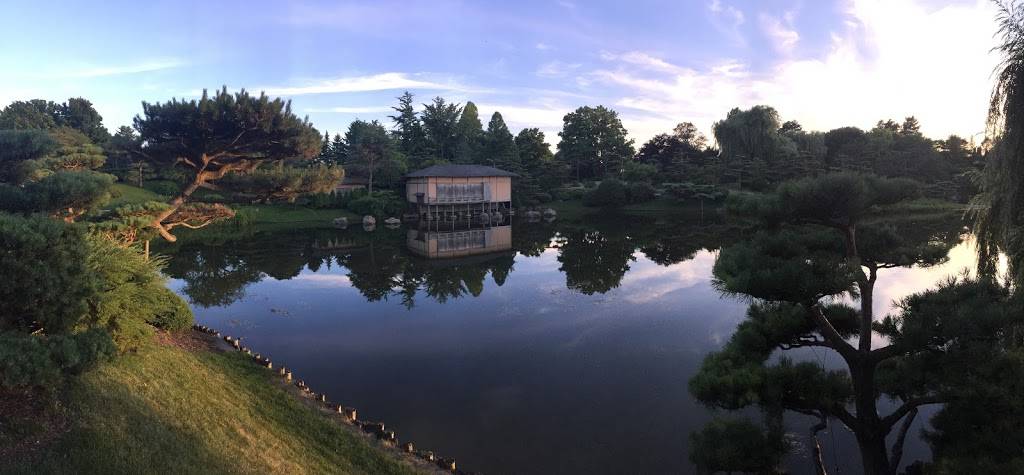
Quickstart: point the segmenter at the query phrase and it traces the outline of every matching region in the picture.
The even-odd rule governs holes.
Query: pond
[[[362,419],[384,421],[398,432],[399,438],[457,459],[461,469],[492,473],[692,473],[688,457],[689,433],[702,427],[713,415],[690,396],[686,385],[706,354],[723,346],[744,315],[748,301],[721,295],[711,284],[717,250],[744,235],[742,227],[702,216],[620,216],[534,223],[518,222],[479,234],[469,230],[444,231],[335,229],[246,230],[212,233],[165,248],[173,288],[189,300],[199,322],[243,338],[247,345],[292,369],[314,389],[358,410]],[[897,268],[881,272],[875,292],[879,315],[897,298],[931,287],[937,280],[973,266],[973,253],[966,242],[953,245],[946,263],[930,268]],[[855,472],[859,459],[851,437],[839,426],[822,436],[827,464]],[[786,463],[797,474],[811,471],[808,454],[797,451]],[[928,457],[927,447],[917,439],[907,441],[905,461]],[[819,352],[800,355],[834,367],[838,360]],[[791,417],[792,433],[803,437],[809,424]]]

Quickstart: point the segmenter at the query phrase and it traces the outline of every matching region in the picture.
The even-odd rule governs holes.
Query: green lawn
[[[115,196],[112,200],[106,207],[112,209],[127,204],[132,204],[143,203],[149,201],[166,201],[168,197],[157,194],[145,189],[121,183],[115,183],[113,186]]]
[[[135,354],[127,355],[96,371],[83,375],[64,396],[70,421],[70,431],[32,460],[18,460],[5,468],[0,460],[0,473],[279,473],[286,474],[349,473],[393,474],[413,473],[413,469],[373,446],[370,442],[306,405],[272,380],[271,372],[235,352],[220,353],[204,349],[186,350],[170,345],[154,343]]]

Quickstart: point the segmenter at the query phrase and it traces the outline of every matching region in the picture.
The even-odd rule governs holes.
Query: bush
[[[650,184],[645,182],[629,183],[628,190],[628,199],[630,203],[641,203],[653,200],[655,198],[656,194],[655,188]]]
[[[82,317],[88,310],[88,300],[97,297],[97,284],[88,267],[88,250],[82,245],[85,235],[83,228],[44,217],[21,217],[0,213],[0,256],[0,274],[7,278],[0,290],[0,331],[8,330],[30,333],[43,329],[47,334],[66,333],[78,326]]]
[[[88,240],[89,262],[99,284],[100,294],[91,302],[90,323],[107,329],[121,352],[135,349],[152,334],[152,326],[170,325],[174,329],[191,326],[191,313],[179,307],[185,304],[165,287],[165,279],[159,272],[164,262],[161,258],[147,260],[136,250],[114,245],[110,240],[91,236]]]
[[[616,207],[628,204],[628,188],[624,182],[614,179],[608,179],[603,181],[594,189],[586,193],[583,199],[584,205],[594,207]]]
[[[79,333],[67,335],[33,335],[16,332],[0,333],[0,387],[9,389],[23,387],[55,388],[66,374],[78,374],[94,367],[100,362],[109,360],[115,353],[115,348],[109,335],[101,329],[94,328]]]
[[[367,192],[360,193],[356,196],[356,192],[351,193],[354,195],[347,205],[347,209],[359,215],[371,215],[379,218],[391,216],[395,216],[401,213],[406,204],[393,192],[387,191],[369,193]]]
[[[178,183],[168,180],[153,180],[143,182],[143,188],[159,195],[170,196],[175,196],[180,192],[181,188]]]
[[[583,200],[584,205],[594,207],[616,207],[649,201],[655,198],[655,189],[649,183],[627,183],[614,179],[608,179],[603,181],[594,189],[586,193]]]
[[[168,331],[182,331],[191,328],[194,321],[193,313],[185,301],[171,290],[164,287],[160,299],[162,308],[156,310],[147,322],[156,327]]]
[[[657,176],[658,170],[656,166],[635,161],[626,161],[623,165],[621,175],[622,179],[628,182],[650,182]]]

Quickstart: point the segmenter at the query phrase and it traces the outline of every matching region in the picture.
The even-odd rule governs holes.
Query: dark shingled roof
[[[444,165],[436,165],[420,170],[409,173],[404,176],[407,178],[422,177],[517,177],[517,174],[489,166],[479,165],[465,165],[448,164]]]

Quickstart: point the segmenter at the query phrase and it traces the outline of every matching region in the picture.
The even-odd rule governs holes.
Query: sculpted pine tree
[[[901,462],[903,442],[920,406],[950,401],[949,388],[957,384],[956,375],[936,376],[944,363],[978,352],[964,349],[965,342],[951,328],[968,326],[970,309],[949,309],[946,316],[933,307],[922,307],[909,298],[894,315],[875,321],[873,296],[879,270],[900,266],[931,265],[941,262],[960,232],[958,221],[939,220],[934,228],[918,222],[878,220],[883,209],[913,195],[912,182],[845,173],[785,183],[772,195],[732,199],[732,209],[761,218],[767,226],[747,241],[723,249],[713,269],[717,286],[727,293],[746,295],[756,300],[724,349],[708,356],[689,386],[693,395],[709,406],[732,410],[755,405],[780,417],[783,409],[813,416],[819,421],[811,430],[813,436],[825,428],[829,420],[838,420],[856,436],[866,474],[893,474]],[[829,370],[815,363],[771,358],[775,351],[800,347],[820,347],[836,352],[846,365],[846,370]],[[894,411],[882,415],[877,403],[882,394],[900,403]],[[836,302],[835,298],[845,294],[859,299],[859,309]],[[987,330],[991,338],[1008,322],[993,320]],[[896,429],[896,440],[890,449],[886,437]],[[888,343],[877,348],[872,341],[879,336]]]
[[[134,124],[145,144],[142,152],[147,159],[159,165],[180,167],[188,173],[189,179],[180,193],[169,201],[166,208],[155,215],[150,224],[168,241],[176,241],[170,230],[178,226],[197,228],[234,214],[223,205],[207,206],[185,205],[189,198],[199,187],[235,172],[249,172],[268,160],[311,160],[320,153],[321,137],[307,120],[298,118],[291,110],[290,102],[269,99],[265,94],[255,98],[244,90],[230,95],[225,88],[211,97],[204,91],[202,99],[185,102],[174,99],[167,103],[143,104],[143,115],[135,118]]]

